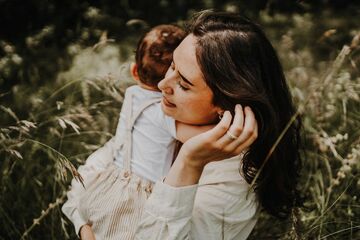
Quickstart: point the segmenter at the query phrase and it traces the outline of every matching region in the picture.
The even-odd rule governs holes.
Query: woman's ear
[[[225,111],[219,107],[216,107],[216,111],[218,115],[219,119],[221,119]]]
[[[130,73],[133,78],[135,81],[139,81],[138,68],[136,63],[131,63],[130,68]]]

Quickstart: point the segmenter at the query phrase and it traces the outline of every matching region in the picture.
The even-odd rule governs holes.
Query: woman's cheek
[[[192,103],[191,105],[191,100],[187,98],[186,94],[184,94],[180,97],[182,98],[179,98],[179,104],[184,108],[189,109],[189,108],[191,109],[193,105]]]

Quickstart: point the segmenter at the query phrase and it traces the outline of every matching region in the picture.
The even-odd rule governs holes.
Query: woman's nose
[[[173,90],[170,83],[171,79],[170,80],[169,76],[165,76],[165,78],[161,80],[158,84],[158,88],[163,92],[167,94],[173,94]]]

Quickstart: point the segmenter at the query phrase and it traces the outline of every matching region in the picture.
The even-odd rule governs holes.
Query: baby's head
[[[175,49],[185,37],[186,35],[185,31],[178,27],[173,25],[158,25],[149,31],[139,40],[136,51],[135,60],[135,64],[132,64],[131,68],[131,72],[135,80],[139,80],[142,83],[140,84],[155,90],[158,90],[157,83],[164,78],[166,72],[172,61],[172,54]]]

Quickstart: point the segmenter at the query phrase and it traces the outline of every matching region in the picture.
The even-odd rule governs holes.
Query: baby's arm
[[[105,145],[98,149],[89,156],[86,161],[84,165],[81,165],[78,169],[79,175],[80,173],[83,179],[83,184],[75,179],[72,180],[71,185],[71,189],[67,193],[68,200],[63,204],[62,209],[63,213],[73,222],[75,229],[76,234],[80,234],[80,230],[83,226],[87,224],[87,219],[83,219],[79,213],[78,209],[80,202],[80,197],[86,189],[83,186],[87,187],[94,180],[95,180],[99,173],[105,169],[110,166],[113,160],[114,148],[115,141],[112,137]]]
[[[176,121],[176,139],[183,143],[187,141],[189,139],[197,135],[207,131],[211,129],[217,125],[191,125]]]

